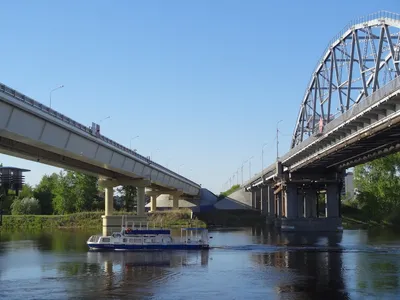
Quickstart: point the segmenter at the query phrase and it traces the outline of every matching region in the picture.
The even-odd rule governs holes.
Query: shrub
[[[32,197],[30,198],[25,198],[21,199],[15,198],[12,204],[11,205],[11,211],[13,215],[31,215],[40,214],[40,205],[38,200]]]

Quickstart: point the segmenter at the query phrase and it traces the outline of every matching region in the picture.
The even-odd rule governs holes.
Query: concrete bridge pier
[[[320,182],[306,185],[304,183],[288,182],[281,182],[275,193],[278,199],[277,203],[281,204],[281,216],[276,223],[282,231],[323,231],[327,232],[334,231],[342,231],[340,208],[340,189],[341,183],[329,181],[324,183]],[[317,191],[325,195],[325,216],[318,214],[318,204]]]
[[[259,209],[261,210],[261,214],[265,216],[266,218],[266,223],[269,225],[273,224],[275,219],[276,219],[275,208],[275,201],[274,192],[273,188],[269,185],[265,185],[267,186],[263,186],[260,190],[260,205]]]
[[[177,191],[173,192],[168,192],[169,195],[172,196],[173,206],[172,204],[172,209],[174,210],[178,210],[179,208],[179,199],[182,197],[183,193],[182,191]],[[167,195],[167,192],[166,193]]]
[[[131,185],[137,187],[137,214],[129,216],[127,221],[132,222],[138,223],[143,222],[143,226],[147,220],[147,216],[145,214],[145,186],[149,186],[150,182],[146,180],[137,180],[127,181],[125,180],[121,181],[109,179],[99,179],[99,184],[105,188],[105,213],[102,217],[103,228],[102,232],[104,236],[108,235],[114,231],[118,231],[121,227],[122,217],[121,215],[113,215],[114,193],[114,187],[121,185]]]

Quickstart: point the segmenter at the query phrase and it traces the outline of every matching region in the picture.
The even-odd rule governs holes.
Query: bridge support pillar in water
[[[304,231],[323,231],[327,232],[338,231],[343,231],[340,210],[340,200],[341,180],[328,180],[324,181],[312,181],[308,182],[300,181],[281,181],[275,187],[275,198],[277,206],[276,212],[277,214],[275,225],[283,231],[291,231],[295,232]]]
[[[121,181],[106,179],[99,180],[99,184],[105,188],[105,213],[102,217],[103,230],[102,231],[103,235],[108,235],[114,231],[118,231],[121,229],[122,215],[113,215],[114,196],[114,192],[113,188],[120,185],[129,185],[136,186],[138,190],[137,191],[138,198],[137,207],[137,214],[129,216],[129,222],[135,222],[135,224],[139,224],[143,223],[144,227],[147,220],[147,216],[145,214],[145,186],[148,185],[148,181],[141,181],[135,180],[127,182],[125,181],[119,182]]]
[[[273,224],[276,217],[275,212],[275,204],[274,191],[272,186],[268,185],[265,185],[259,188],[252,190],[252,200],[251,198],[252,208],[260,211],[262,215],[266,217],[266,224]]]

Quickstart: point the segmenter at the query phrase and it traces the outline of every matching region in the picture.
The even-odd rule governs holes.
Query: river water
[[[49,233],[0,233],[0,299],[197,299],[400,299],[400,234],[382,230],[345,230],[342,234],[322,235],[303,235],[285,234],[264,228],[242,228],[210,231],[212,249],[208,251],[134,252],[88,252],[85,242],[92,232],[74,231],[56,231]]]

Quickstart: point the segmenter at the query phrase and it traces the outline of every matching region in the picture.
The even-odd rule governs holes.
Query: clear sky
[[[265,142],[264,165],[268,165],[275,160],[275,125],[280,119],[280,154],[288,150],[298,111],[310,76],[329,40],[351,20],[381,10],[400,13],[399,0],[375,1],[366,0],[306,1],[221,1],[216,0],[188,1],[98,1],[21,1],[1,1],[0,41],[0,81],[45,104],[49,104],[49,91],[62,83],[65,87],[54,92],[51,107],[86,125],[110,116],[100,124],[103,134],[129,147],[131,138],[139,135],[131,144],[143,155],[153,154],[154,160],[175,170],[217,193],[224,189],[224,184],[248,157],[254,156],[250,169],[253,174],[261,170],[261,149]],[[28,183],[36,185],[43,174],[56,172],[60,169],[0,154],[0,163],[32,169],[26,177]],[[244,166],[244,180],[249,179],[249,164]]]

